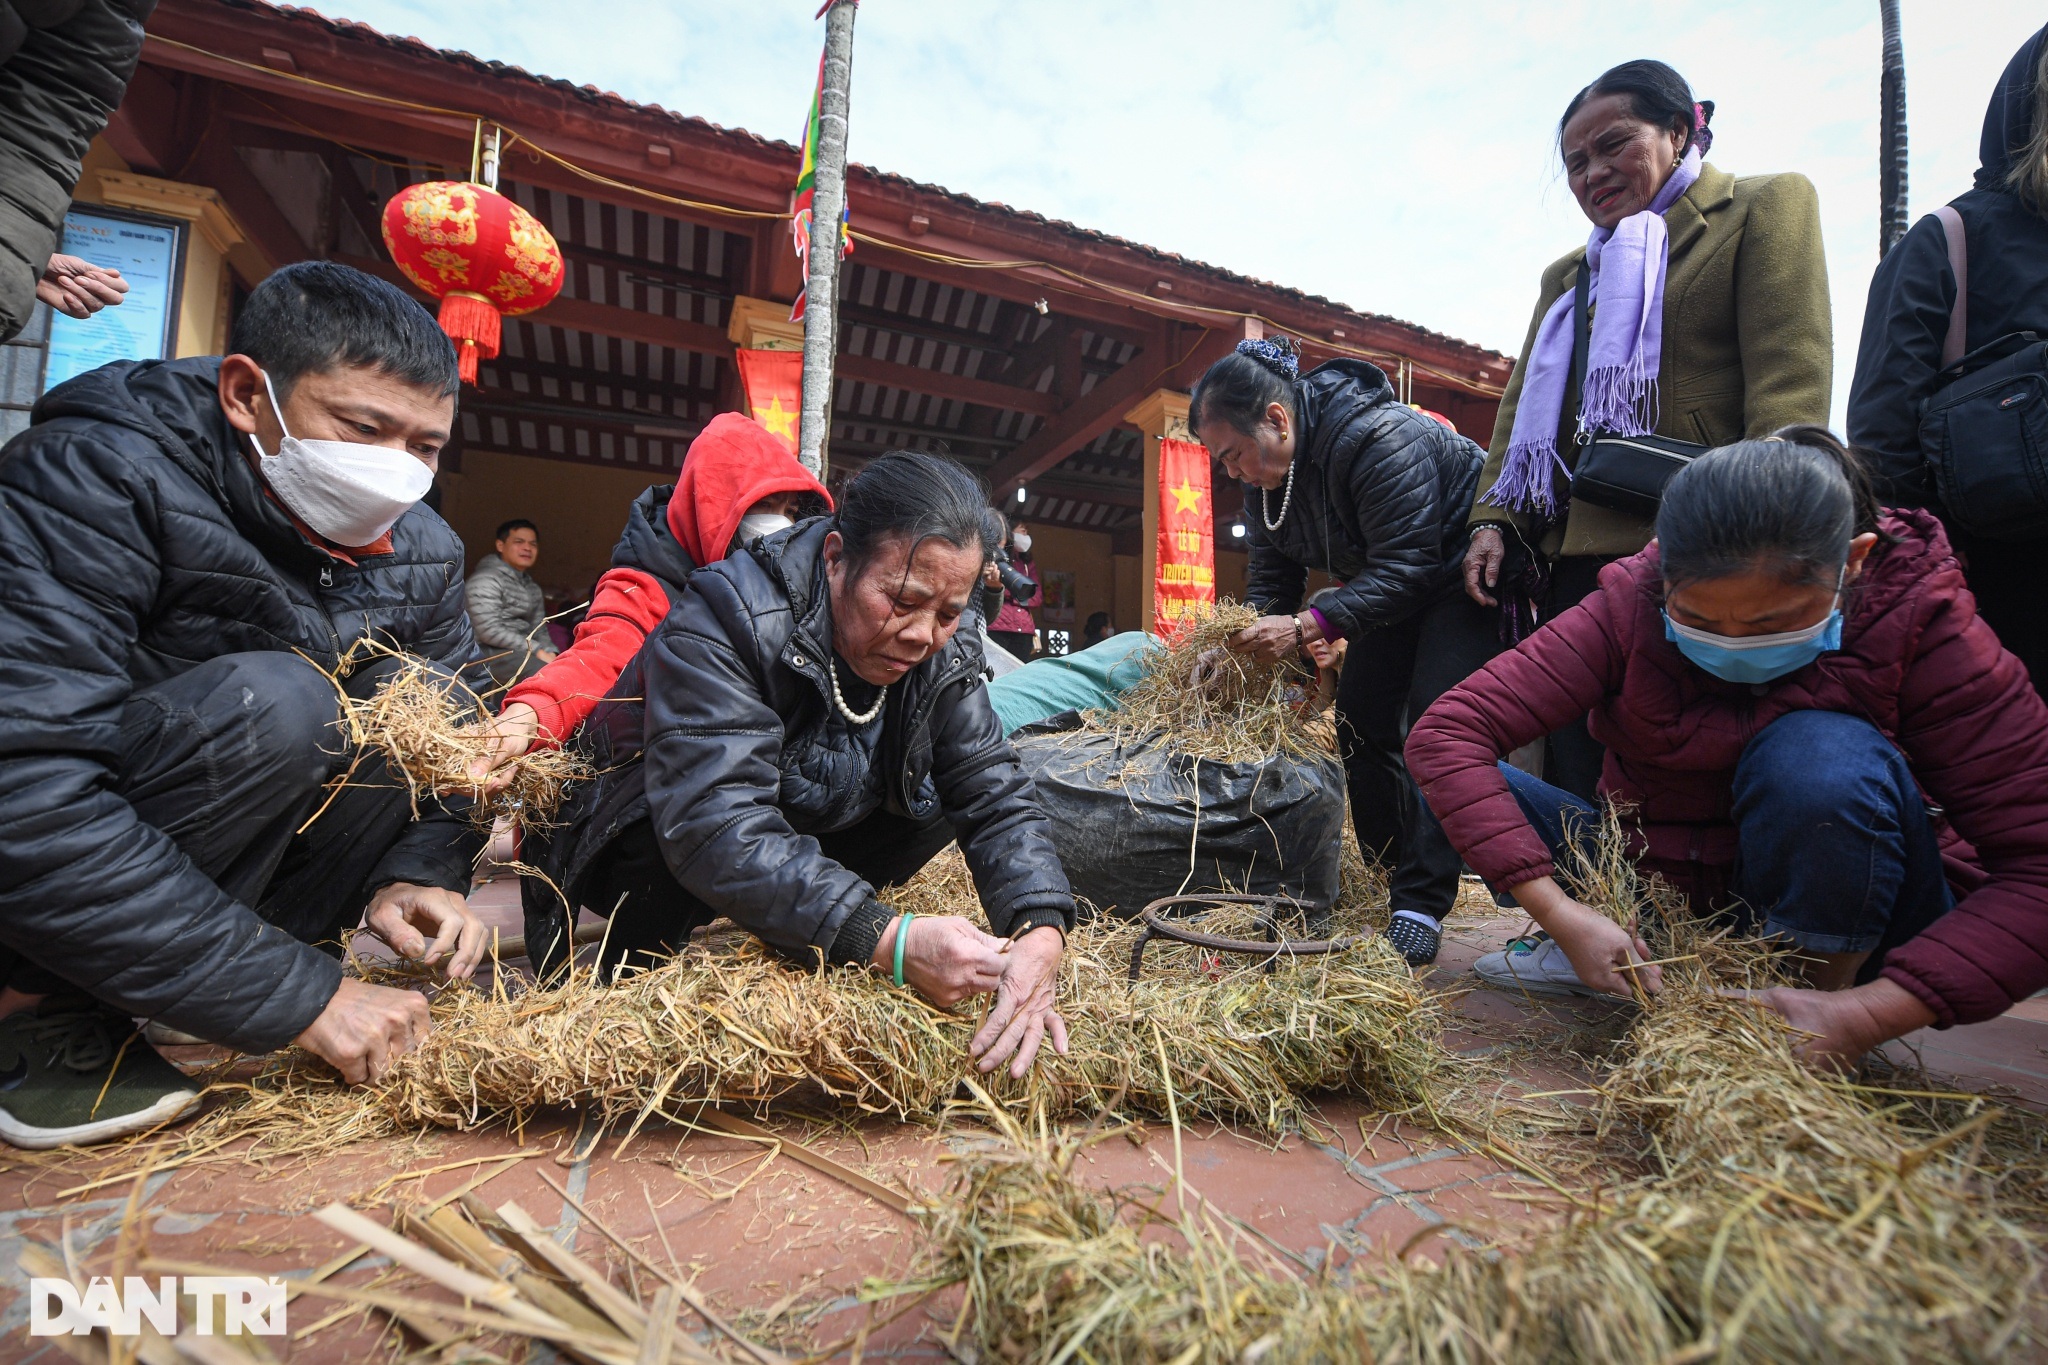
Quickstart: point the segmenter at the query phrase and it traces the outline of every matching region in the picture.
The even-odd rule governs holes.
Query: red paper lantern
[[[415,285],[441,300],[439,325],[456,342],[461,379],[474,384],[479,360],[499,355],[503,318],[539,310],[557,296],[563,283],[563,256],[554,238],[540,222],[513,201],[484,186],[472,183],[428,182],[409,186],[390,199],[383,210],[382,236],[395,264]]]

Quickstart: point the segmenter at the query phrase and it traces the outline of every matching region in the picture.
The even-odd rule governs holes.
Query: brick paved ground
[[[791,1348],[849,1340],[871,1315],[854,1297],[864,1278],[905,1270],[916,1245],[907,1219],[830,1178],[736,1138],[646,1131],[622,1153],[615,1137],[590,1145],[560,1125],[527,1129],[530,1157],[482,1187],[491,1205],[514,1200],[585,1258],[617,1268],[622,1261],[555,1188],[574,1194],[610,1229],[660,1265],[672,1255],[717,1307]],[[1547,1216],[1540,1186],[1431,1133],[1385,1124],[1353,1102],[1325,1103],[1322,1133],[1271,1144],[1208,1127],[1185,1134],[1182,1159],[1187,1185],[1309,1267],[1361,1257],[1427,1254],[1445,1238],[1479,1246]],[[149,1178],[126,1264],[140,1254],[291,1275],[333,1257],[344,1241],[304,1214],[332,1199],[359,1199],[396,1174],[520,1150],[506,1135],[433,1134],[411,1143],[365,1145],[319,1161],[263,1169],[221,1159]],[[1482,988],[1460,996],[1452,1045],[1476,1058],[1500,1058],[1523,1090],[1569,1089],[1586,1078],[1561,1041],[1610,1037],[1626,1023],[1619,1008],[1591,1002],[1537,1003]],[[0,1170],[0,1265],[12,1268],[24,1238],[56,1245],[65,1232],[86,1273],[106,1273],[113,1262],[129,1186],[70,1193],[87,1174]],[[1998,1083],[2032,1104],[2048,1104],[2048,1001],[2033,1001],[1996,1023],[1913,1039],[1930,1069],[1978,1086]],[[913,1192],[934,1191],[946,1176],[939,1159],[963,1139],[908,1126],[868,1123],[855,1130],[790,1125],[785,1131],[876,1178]],[[384,1359],[390,1334],[363,1314],[319,1325],[337,1305],[305,1296],[291,1305],[290,1361]],[[1156,1125],[1138,1141],[1113,1140],[1093,1147],[1078,1167],[1103,1187],[1165,1186],[1173,1158],[1170,1132]],[[1434,984],[1469,986],[1471,961],[1521,928],[1521,919],[1474,902],[1453,920]],[[865,1358],[947,1359],[936,1338],[951,1301],[941,1296],[870,1334]],[[0,1360],[65,1360],[51,1344],[28,1340],[21,1279],[0,1277]],[[479,893],[480,909],[516,933],[516,895],[502,879]],[[469,1166],[402,1182],[402,1189],[431,1195],[449,1191],[484,1168]],[[366,1279],[382,1263],[369,1258],[343,1279]]]

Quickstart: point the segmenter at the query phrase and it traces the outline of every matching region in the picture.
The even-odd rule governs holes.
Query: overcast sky
[[[1514,353],[1526,329],[1541,267],[1583,240],[1588,228],[1564,184],[1553,147],[1556,118],[1573,92],[1611,64],[1643,55],[1671,62],[1716,109],[1714,163],[1738,175],[1798,169],[1820,187],[1835,316],[1838,426],[1876,248],[1879,34],[1876,0],[1489,3],[1436,0],[1115,0],[869,0],[860,8],[853,79],[851,155],[872,166],[1096,228]],[[798,135],[823,36],[813,0],[616,0],[573,10],[498,0],[315,0],[324,12],[790,141]],[[2048,12],[2017,0],[1904,0],[1912,209],[1917,216],[1969,187],[1985,103],[2001,69]]]

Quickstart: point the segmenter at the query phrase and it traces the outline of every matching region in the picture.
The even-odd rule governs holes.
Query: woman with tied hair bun
[[[1541,929],[1474,964],[1483,980],[1516,991],[1553,994],[1656,992],[1660,978],[1644,940],[1573,899],[1554,879],[1554,859],[1598,830],[1596,806],[1499,761],[1570,717],[1587,714],[1608,758],[1598,794],[1620,812],[1638,863],[1685,893],[1695,913],[1719,913],[1738,931],[1775,937],[1795,948],[1806,986],[1765,991],[1760,999],[1814,1038],[1802,1049],[1817,1064],[1852,1064],[1866,1051],[1915,1029],[1991,1019],[2048,984],[2048,710],[1977,612],[1939,522],[1925,511],[1880,509],[1858,458],[1821,428],[1804,427],[1712,450],[1668,483],[1650,547],[1601,571],[1598,590],[1446,694],[1415,725],[1406,750],[1412,770],[1458,851],[1495,889],[1509,891]]]
[[[1351,641],[1334,706],[1354,825],[1362,851],[1393,862],[1391,941],[1414,966],[1435,960],[1440,922],[1456,897],[1460,863],[1410,782],[1400,754],[1406,722],[1491,653],[1491,617],[1461,595],[1457,562],[1483,450],[1397,399],[1383,371],[1364,361],[1339,359],[1301,375],[1294,347],[1284,340],[1247,340],[1209,368],[1192,395],[1189,420],[1197,436],[1244,485],[1244,516],[1249,548],[1246,600],[1264,616],[1229,642],[1230,648],[1268,661],[1303,655],[1308,646],[1342,637]],[[1336,590],[1305,605],[1302,594],[1311,568],[1341,580]]]
[[[686,947],[693,931],[722,915],[800,963],[870,968],[945,1008],[982,993],[995,997],[968,1048],[984,1074],[1004,1064],[1021,1079],[1045,1045],[1065,1053],[1068,1039],[1053,999],[1074,900],[1030,784],[988,700],[975,598],[999,528],[987,518],[987,488],[952,459],[901,450],[872,459],[841,488],[832,516],[808,519],[694,571],[665,618],[575,738],[595,762],[599,776],[578,786],[552,828],[528,831],[526,857],[553,878],[525,883],[528,937],[544,979],[566,958],[565,902],[610,916],[600,971],[662,960]],[[957,839],[993,934],[965,916],[898,912],[882,897]]]
[[[1653,531],[1648,519],[1571,498],[1570,481],[1588,434],[1656,435],[1712,446],[1764,435],[1785,425],[1825,421],[1831,405],[1832,325],[1817,196],[1811,181],[1795,173],[1736,177],[1703,160],[1712,144],[1713,101],[1697,101],[1683,76],[1662,62],[1637,59],[1612,68],[1571,98],[1559,122],[1558,147],[1570,189],[1593,229],[1587,243],[1545,268],[1527,338],[1500,406],[1464,552],[1464,585],[1475,602],[1501,609],[1503,642],[1511,643],[1537,620],[1551,619],[1593,590],[1601,566],[1642,550]],[[1551,739],[1545,773],[1567,789],[1589,798],[1599,774],[1601,754],[1578,717]],[[1575,356],[1574,303],[1579,274],[1590,267],[1592,292],[1587,356]]]

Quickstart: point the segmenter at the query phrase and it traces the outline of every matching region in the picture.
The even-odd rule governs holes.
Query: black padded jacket
[[[1071,927],[1073,898],[1032,787],[986,697],[979,640],[966,630],[890,688],[877,745],[863,745],[833,708],[829,680],[831,625],[821,550],[831,523],[819,517],[757,541],[744,552],[695,571],[681,597],[574,741],[595,754],[603,774],[578,795],[550,842],[559,884],[575,889],[596,853],[631,821],[650,818],[672,875],[692,894],[776,948],[801,960],[865,961],[891,915],[865,880],[824,856],[812,835],[848,830],[881,808],[914,821],[950,820],[993,929],[1006,937],[1046,924]],[[537,927],[536,897],[528,895],[529,933]]]
[[[35,285],[61,240],[63,225],[90,141],[104,129],[135,70],[143,43],[143,26],[156,0],[0,0],[0,165],[0,342],[24,329],[35,303]]]
[[[1308,569],[1321,570],[1343,580],[1336,593],[1317,605],[1334,632],[1352,639],[1413,616],[1456,580],[1484,449],[1399,401],[1383,372],[1367,362],[1336,359],[1303,375],[1295,387],[1296,445],[1291,496],[1245,484],[1244,513],[1248,544],[1247,603],[1260,612],[1285,613],[1300,609]],[[1288,507],[1276,530],[1265,524],[1280,515],[1284,499]]]
[[[1933,478],[1920,447],[1920,419],[1927,401],[1938,388],[1942,352],[1956,297],[1957,282],[1940,219],[1931,214],[1920,219],[1880,262],[1871,283],[1846,421],[1849,440],[1867,453],[1880,500],[1889,505],[1938,507]],[[1951,202],[1965,228],[1968,289],[1965,354],[2017,331],[2048,335],[2048,219],[2022,202],[2005,184],[2015,155],[2032,139],[2035,102],[2034,77],[2048,31],[2038,31],[2011,60],[1995,90],[1984,121],[1975,187]]]
[[[301,1033],[328,1003],[341,977],[337,960],[273,927],[202,875],[167,834],[140,821],[113,781],[120,721],[130,694],[223,654],[296,650],[330,670],[349,645],[367,636],[457,669],[475,653],[462,601],[462,545],[451,529],[424,505],[409,510],[392,530],[392,551],[347,563],[312,545],[268,496],[217,403],[217,357],[166,362],[116,362],[56,387],[36,406],[31,427],[0,450],[0,942],[122,1009],[250,1051],[271,1050]],[[406,833],[380,864],[371,885],[405,881],[465,892],[478,840],[460,818],[438,812]]]

